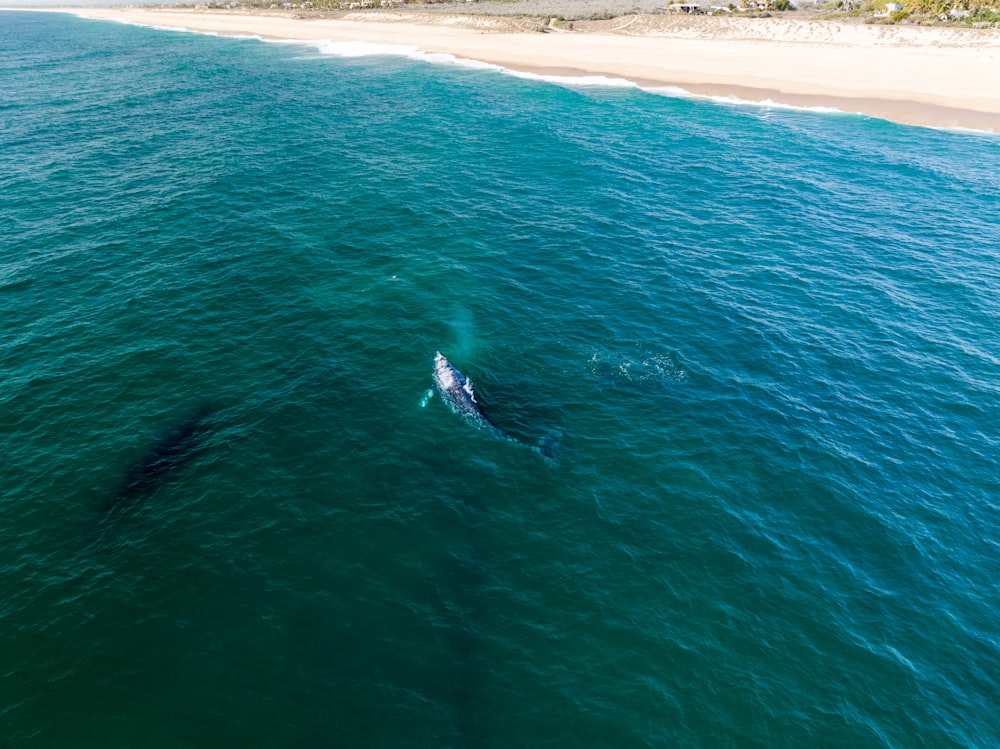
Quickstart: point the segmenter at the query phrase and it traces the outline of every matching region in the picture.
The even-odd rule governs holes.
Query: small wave
[[[487,62],[446,53],[425,52],[414,46],[354,41],[344,42],[322,41],[318,40],[313,42],[305,42],[317,48],[321,54],[347,58],[356,58],[374,56],[396,56],[431,64],[450,65],[476,70],[494,71],[522,79],[545,82],[563,86],[576,87],[638,88],[637,84],[624,78],[600,75],[549,75],[527,71],[522,71]]]
[[[828,114],[853,115],[860,113],[839,109],[834,107],[797,105],[776,101],[770,98],[759,100],[748,99],[734,95],[717,95],[699,94],[678,86],[640,87],[647,93],[675,98],[680,98],[701,101],[709,101],[713,103],[765,109],[777,109]]]
[[[447,53],[434,53],[422,51],[417,46],[356,41],[338,42],[327,40],[317,40],[304,43],[316,48],[321,54],[345,58],[356,58],[382,56],[394,56],[433,64],[450,65],[479,70],[503,71],[504,69],[494,64],[472,59],[464,58]],[[304,42],[292,40],[272,40],[281,43],[301,44]]]
[[[374,56],[393,56],[412,57],[419,54],[418,48],[411,46],[354,41],[346,42],[325,41],[306,42],[314,46],[323,54],[340,57],[351,58]]]
[[[932,127],[929,129],[939,130],[950,133],[975,136],[979,137],[983,136],[994,137],[1000,137],[1000,131],[996,130],[969,128],[970,127],[949,126],[945,127]]]
[[[506,74],[523,79],[540,81],[570,87],[597,87],[620,88],[638,88],[637,84],[624,78],[599,75],[581,75],[577,76],[557,75],[547,75],[524,71],[501,68]]]

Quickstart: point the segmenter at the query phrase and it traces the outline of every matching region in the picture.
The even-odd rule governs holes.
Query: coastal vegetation
[[[985,2],[976,0],[909,0],[905,4],[904,10],[914,17],[933,17],[971,23],[980,22],[1000,22],[1000,0],[989,0]]]
[[[824,6],[830,13],[830,17],[852,16],[865,18],[867,23],[899,24],[905,23],[983,27],[1000,27],[1000,0],[862,0],[833,0]]]

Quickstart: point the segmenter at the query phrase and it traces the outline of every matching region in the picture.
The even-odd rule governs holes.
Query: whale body
[[[521,444],[521,441],[504,431],[493,422],[482,409],[476,399],[472,382],[441,353],[437,352],[434,359],[434,379],[439,392],[452,411],[471,424],[501,439]],[[558,445],[560,436],[555,430],[543,438],[538,446],[531,446],[531,449],[550,459],[554,459],[555,449]]]
[[[130,467],[123,479],[119,492],[105,507],[105,518],[116,516],[142,501],[159,486],[169,480],[194,455],[204,436],[206,422],[215,413],[212,409],[202,408],[163,433],[142,458]]]
[[[440,393],[453,412],[474,425],[501,438],[513,441],[517,441],[498,427],[483,411],[476,400],[472,382],[443,355],[437,351],[434,361],[434,379]]]

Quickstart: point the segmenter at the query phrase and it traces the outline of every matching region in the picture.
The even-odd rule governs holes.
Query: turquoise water
[[[874,119],[691,101],[633,89],[567,86],[401,57],[336,57],[312,47],[151,30],[48,14],[0,14],[0,363],[0,437],[0,747],[997,747],[1000,695],[1000,261],[1000,139],[906,127]],[[437,349],[471,378],[486,414],[520,445],[476,429],[428,394]],[[528,448],[556,430],[563,436],[553,461]]]

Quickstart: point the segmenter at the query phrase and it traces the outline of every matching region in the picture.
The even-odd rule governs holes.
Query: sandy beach
[[[337,17],[296,17],[293,13],[102,8],[70,11],[85,17],[212,33],[290,40],[321,40],[399,45],[430,53],[443,53],[523,71],[554,75],[605,76],[623,78],[644,86],[676,86],[697,95],[722,96],[806,107],[827,107],[849,112],[859,112],[907,124],[1000,132],[1000,30],[856,24],[813,19],[645,14],[569,24],[522,17],[400,11],[344,13]]]

